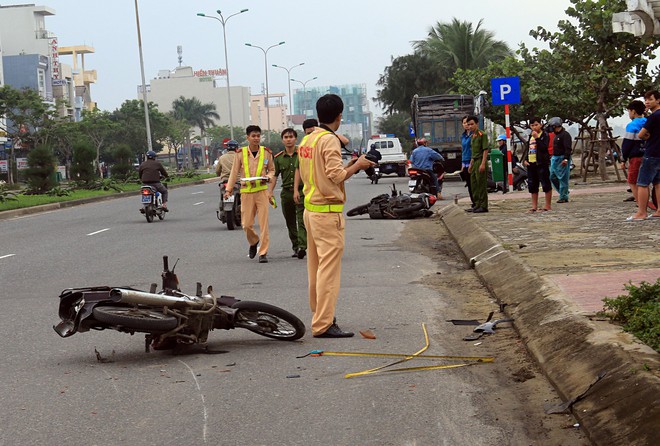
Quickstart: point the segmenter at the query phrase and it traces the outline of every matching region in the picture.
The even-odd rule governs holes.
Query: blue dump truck
[[[440,152],[445,159],[444,167],[447,173],[459,172],[461,168],[461,136],[463,132],[462,119],[465,115],[475,115],[475,97],[468,95],[458,95],[446,94],[421,97],[414,95],[411,105],[412,124],[417,139],[424,138],[428,140],[428,146]]]

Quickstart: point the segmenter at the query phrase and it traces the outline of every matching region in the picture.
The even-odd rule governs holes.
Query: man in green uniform
[[[470,180],[472,188],[474,204],[473,213],[483,213],[488,212],[487,177],[487,172],[489,147],[488,138],[484,131],[478,128],[478,118],[475,116],[468,116],[467,121],[468,131],[471,132],[471,144],[472,158],[468,170],[470,174]]]
[[[301,259],[305,258],[307,245],[306,232],[303,219],[304,207],[302,200],[297,205],[294,199],[294,177],[299,165],[298,155],[296,146],[297,138],[297,132],[291,128],[287,128],[281,132],[281,136],[285,149],[274,157],[275,173],[275,181],[270,183],[271,194],[276,184],[277,177],[281,175],[282,179],[282,190],[280,194],[282,210],[286,223],[294,252],[292,256]],[[303,183],[300,181],[299,194],[302,195]]]

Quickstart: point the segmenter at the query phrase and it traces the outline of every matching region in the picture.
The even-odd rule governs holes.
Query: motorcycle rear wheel
[[[95,319],[106,324],[119,326],[136,331],[149,333],[158,332],[167,332],[177,327],[178,322],[176,317],[165,315],[161,311],[142,309],[138,309],[130,307],[106,306],[98,306],[93,309],[93,314]]]
[[[369,205],[365,204],[352,209],[347,212],[347,216],[352,217],[350,216],[355,216],[363,214],[369,211],[368,210]]]
[[[145,216],[148,223],[149,223],[153,222],[154,216],[154,211],[150,208],[152,207],[147,207],[145,210]]]
[[[278,340],[293,341],[303,337],[305,333],[305,327],[303,322],[294,315],[280,308],[264,303],[252,301],[239,301],[231,307],[237,310],[234,316],[234,323],[235,327],[244,328],[257,334]]]
[[[232,210],[230,211],[225,211],[225,214],[226,222],[228,230],[234,230],[235,228],[235,220],[234,211]]]
[[[392,209],[395,214],[399,217],[404,217],[410,214],[417,212],[421,210],[425,207],[424,203],[420,202],[413,202],[405,206],[400,207],[396,207]]]

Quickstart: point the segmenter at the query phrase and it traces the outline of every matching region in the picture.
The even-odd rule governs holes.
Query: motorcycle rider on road
[[[374,144],[371,144],[370,149],[366,155],[369,160],[378,164],[382,158],[382,154],[377,150],[375,142]],[[377,179],[374,165],[364,171],[374,184],[375,179]]]
[[[161,182],[161,178],[168,178],[169,176],[166,170],[160,162],[156,160],[156,154],[152,149],[146,153],[147,158],[139,167],[139,176],[142,184],[150,186],[162,194],[162,207],[164,211],[168,212],[167,206],[168,194],[168,190]]]
[[[438,199],[443,200],[441,193],[437,174],[433,171],[433,165],[434,161],[444,161],[442,155],[427,146],[427,140],[423,138],[417,141],[418,147],[414,149],[410,157],[411,167],[427,171],[430,177]]]
[[[238,142],[234,140],[231,140],[226,143],[227,148],[227,152],[220,157],[216,169],[216,175],[220,177],[221,182],[229,180],[229,178],[234,161],[236,152],[239,146]]]

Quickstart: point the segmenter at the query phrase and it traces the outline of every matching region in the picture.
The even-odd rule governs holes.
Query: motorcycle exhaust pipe
[[[199,301],[186,299],[181,297],[161,294],[150,293],[134,290],[114,288],[110,292],[110,298],[116,302],[122,303],[147,305],[154,306],[167,306],[175,308],[188,307],[199,308],[203,306],[204,302],[200,299]]]

